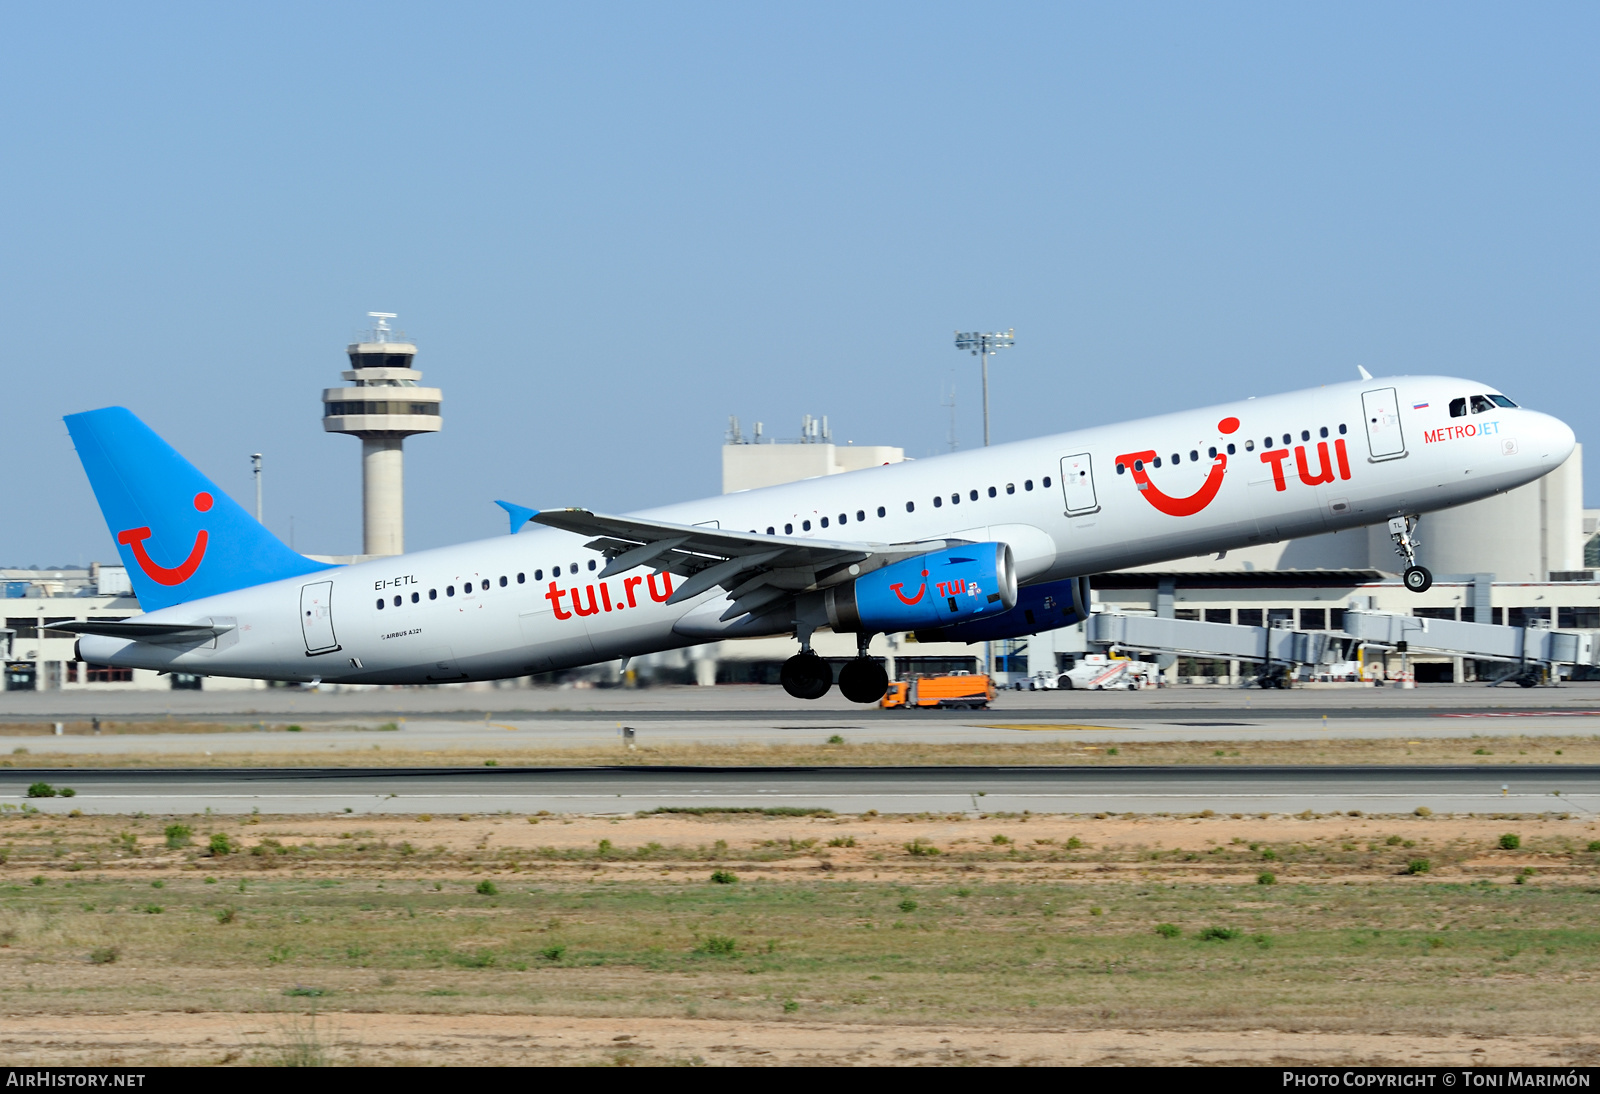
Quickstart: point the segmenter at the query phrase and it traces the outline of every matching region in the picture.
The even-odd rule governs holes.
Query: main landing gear
[[[796,698],[810,700],[819,699],[829,691],[833,682],[831,665],[808,648],[789,659],[782,666],[780,678],[782,686],[788,694]]]
[[[1396,551],[1408,563],[1402,574],[1403,585],[1411,592],[1421,593],[1430,589],[1434,578],[1428,569],[1415,563],[1415,553],[1419,542],[1415,535],[1418,519],[1414,515],[1389,519],[1388,529]]]
[[[833,683],[832,666],[810,649],[809,631],[801,633],[802,650],[783,664],[780,679],[785,691],[795,698],[814,700],[826,695]],[[864,634],[858,641],[858,657],[840,668],[838,679],[840,691],[849,701],[865,704],[878,701],[887,690],[889,681],[883,666],[866,655],[866,646],[872,636]]]
[[[839,674],[839,686],[842,694],[850,701],[862,704],[874,703],[881,699],[887,690],[889,682],[886,671],[880,663],[863,654],[842,667]]]

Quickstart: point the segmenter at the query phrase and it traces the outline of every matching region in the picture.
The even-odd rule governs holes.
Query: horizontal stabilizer
[[[139,641],[166,641],[213,638],[234,629],[232,624],[214,625],[205,623],[191,624],[147,622],[121,620],[89,620],[51,624],[51,629],[86,635],[93,635]]]

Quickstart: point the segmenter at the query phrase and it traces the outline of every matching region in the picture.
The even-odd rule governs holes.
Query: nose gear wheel
[[[1397,554],[1407,562],[1402,575],[1404,585],[1410,592],[1419,593],[1427,591],[1433,583],[1432,574],[1427,568],[1416,564],[1416,552],[1419,542],[1415,535],[1418,519],[1415,515],[1391,518],[1388,523],[1388,530]]]

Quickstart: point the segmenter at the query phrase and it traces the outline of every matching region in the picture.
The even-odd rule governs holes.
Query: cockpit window
[[[1476,414],[1493,410],[1495,405],[1487,396],[1481,395],[1475,395],[1471,397],[1471,413]]]
[[[1505,408],[1515,408],[1518,406],[1513,401],[1503,395],[1493,394],[1488,397],[1498,406]]]
[[[1467,416],[1467,400],[1464,396],[1460,398],[1452,399],[1449,404],[1449,413],[1451,418]]]

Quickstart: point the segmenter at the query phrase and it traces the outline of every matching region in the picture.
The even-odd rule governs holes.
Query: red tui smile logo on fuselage
[[[117,542],[129,547],[142,571],[151,579],[161,585],[172,586],[182,584],[194,574],[203,559],[208,543],[208,532],[203,529],[198,531],[194,545],[187,558],[175,568],[162,567],[151,559],[145,548],[144,541],[153,533],[148,526],[120,531],[117,536]],[[200,512],[208,512],[215,502],[208,492],[201,492],[194,497],[193,502],[195,509]]]
[[[1185,497],[1173,497],[1159,490],[1149,478],[1148,465],[1158,458],[1154,449],[1117,456],[1115,461],[1129,469],[1140,492],[1153,507],[1165,514],[1178,517],[1193,515],[1205,509],[1217,495],[1226,472],[1227,454],[1219,451],[1204,482],[1194,493]],[[1218,431],[1226,435],[1236,432],[1241,424],[1237,418],[1229,417],[1218,423]]]

